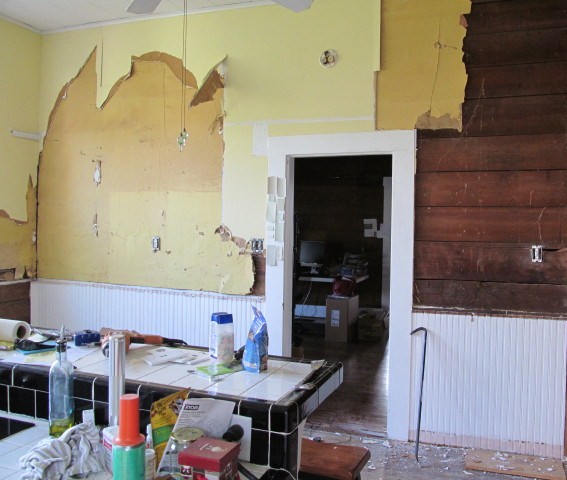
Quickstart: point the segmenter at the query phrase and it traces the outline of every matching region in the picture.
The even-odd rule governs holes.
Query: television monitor
[[[299,261],[301,266],[311,268],[311,273],[317,273],[317,269],[325,263],[325,249],[326,245],[325,242],[317,241],[302,240],[300,243],[300,250]]]

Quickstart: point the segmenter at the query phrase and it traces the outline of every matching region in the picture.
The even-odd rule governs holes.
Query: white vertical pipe
[[[116,334],[109,337],[109,357],[109,386],[108,390],[109,394],[109,426],[117,426],[119,423],[119,404],[120,396],[124,394],[125,390],[125,370],[126,362],[125,355],[126,347],[124,334]]]

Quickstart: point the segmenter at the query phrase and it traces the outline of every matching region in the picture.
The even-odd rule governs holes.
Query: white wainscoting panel
[[[423,327],[428,329],[420,440],[428,443],[504,451],[557,458],[563,458],[566,384],[566,322],[562,320],[461,315],[433,312],[413,312],[412,328]],[[410,427],[410,438],[415,439],[416,431],[423,342],[423,331],[412,337],[412,365]]]
[[[250,296],[224,295],[206,292],[117,285],[40,279],[31,283],[31,322],[33,326],[59,328],[63,324],[71,330],[89,329],[98,331],[102,327],[136,330],[141,333],[161,335],[165,337],[182,339],[191,345],[208,347],[209,329],[211,314],[215,312],[227,312],[233,315],[235,331],[235,349],[244,345],[253,316],[252,305],[263,311],[264,297]]]

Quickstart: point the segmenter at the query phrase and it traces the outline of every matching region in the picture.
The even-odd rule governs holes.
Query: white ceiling
[[[140,20],[148,17],[171,16],[183,14],[184,0],[162,0],[152,15],[138,15],[125,12],[132,0],[0,0],[0,17],[12,22],[42,33],[47,33],[70,29],[92,27],[97,24]],[[195,13],[223,9],[247,7],[274,4],[268,0],[188,0],[188,13]]]

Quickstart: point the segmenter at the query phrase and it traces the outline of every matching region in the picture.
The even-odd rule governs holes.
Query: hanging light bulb
[[[177,143],[181,152],[186,145],[189,135],[185,126],[185,117],[186,99],[185,95],[186,85],[186,51],[187,29],[187,0],[184,0],[183,29],[182,61],[181,82],[181,130],[179,135],[177,138]]]
[[[183,129],[180,133],[177,139],[177,142],[179,146],[181,152],[186,145],[187,140],[189,135],[185,128],[183,128]]]

